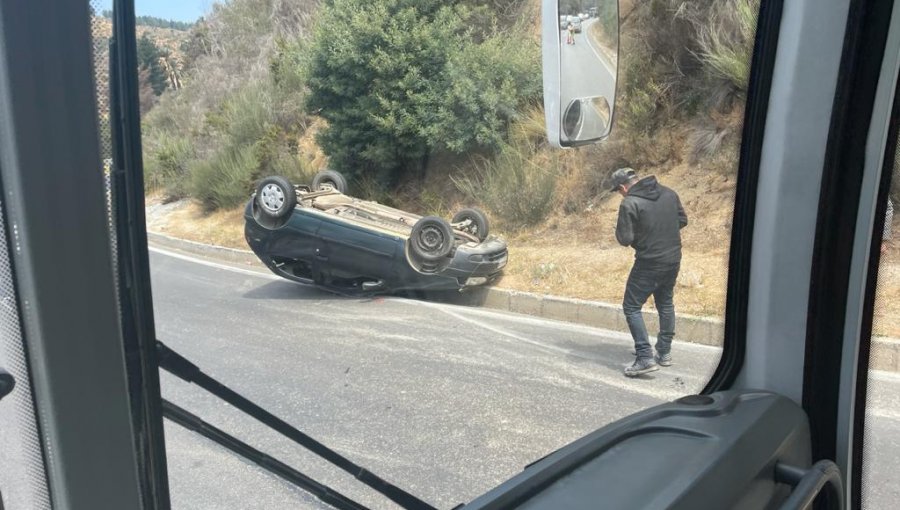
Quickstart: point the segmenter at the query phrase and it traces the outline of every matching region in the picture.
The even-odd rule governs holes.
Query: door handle
[[[10,374],[4,369],[0,367],[0,401],[5,397],[10,393],[11,393],[15,386],[15,381],[11,374]],[[0,510],[2,510],[2,503],[0,503]]]
[[[315,255],[317,259],[322,260],[327,260],[328,258],[326,254],[319,248],[315,248]]]
[[[821,492],[825,490],[827,497],[826,508],[836,510],[842,510],[844,506],[843,490],[841,472],[835,463],[830,460],[820,460],[808,469],[801,468],[778,462],[775,467],[775,481],[793,486],[792,494],[781,505],[780,510],[799,510],[809,508]]]

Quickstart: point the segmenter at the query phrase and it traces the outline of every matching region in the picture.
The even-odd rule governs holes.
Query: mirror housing
[[[597,143],[609,136],[615,111],[615,101],[618,66],[619,32],[618,0],[542,0],[542,47],[544,106],[547,135],[551,146],[561,148]]]

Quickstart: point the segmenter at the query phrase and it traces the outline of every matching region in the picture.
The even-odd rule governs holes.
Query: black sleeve
[[[680,197],[676,193],[676,200],[678,209],[679,223],[679,229],[683,228],[688,225],[688,218],[684,209],[680,201]]]
[[[637,211],[632,201],[626,198],[621,202],[619,210],[615,235],[617,240],[622,246],[631,246],[634,241],[634,228],[637,218]]]

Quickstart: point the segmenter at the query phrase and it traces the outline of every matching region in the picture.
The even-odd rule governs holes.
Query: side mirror
[[[596,143],[609,136],[614,112],[618,63],[619,31],[618,0],[543,0],[542,15],[542,36],[544,103],[547,133],[550,145],[560,148]]]

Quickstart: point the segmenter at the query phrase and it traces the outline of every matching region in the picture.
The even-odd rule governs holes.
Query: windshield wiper
[[[160,367],[186,382],[195,384],[232,405],[247,414],[353,476],[361,482],[407,510],[438,510],[429,504],[356,464],[257,405],[206,374],[198,367],[176,352],[157,340],[157,358]],[[175,406],[166,402],[171,410],[166,412],[166,417],[174,413]],[[280,476],[283,474],[271,470],[268,465],[260,464],[264,468]],[[183,419],[188,415],[182,413],[178,416]],[[229,447],[234,452],[244,454]],[[333,495],[337,493],[328,489]]]

